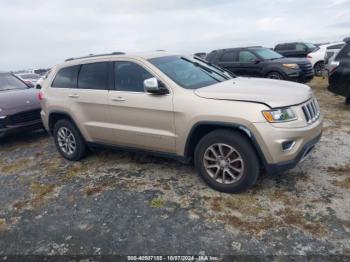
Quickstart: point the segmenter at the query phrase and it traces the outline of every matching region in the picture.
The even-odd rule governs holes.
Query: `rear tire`
[[[266,76],[266,78],[279,80],[283,80],[285,79],[281,73],[277,72],[273,71],[275,72],[269,72]]]
[[[55,143],[57,149],[62,156],[68,160],[73,161],[77,161],[81,159],[86,155],[87,151],[87,147],[83,137],[78,129],[70,120],[66,119],[61,119],[55,123],[53,133]]]
[[[322,73],[324,69],[324,62],[322,61],[318,62],[314,65],[314,67],[315,75],[318,76],[322,76]]]
[[[216,130],[204,136],[196,146],[194,158],[195,166],[198,173],[205,182],[211,187],[216,190],[227,193],[238,193],[246,190],[256,183],[260,169],[260,164],[254,148],[249,140],[242,134],[236,131],[222,130]]]

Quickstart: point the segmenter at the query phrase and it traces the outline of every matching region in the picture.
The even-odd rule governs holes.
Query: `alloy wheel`
[[[243,176],[244,170],[244,162],[241,156],[237,150],[231,146],[227,144],[221,143],[216,143],[207,148],[204,154],[203,160],[204,166],[208,174],[217,182],[223,184],[231,184],[236,182]]]
[[[65,127],[60,127],[57,133],[57,140],[59,148],[60,148],[65,154],[70,155],[74,154],[76,150],[76,140],[73,133],[67,128]]]

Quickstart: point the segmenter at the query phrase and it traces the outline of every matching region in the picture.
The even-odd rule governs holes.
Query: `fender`
[[[251,142],[257,153],[260,160],[261,160],[263,167],[266,167],[268,163],[254,135],[249,128],[244,125],[235,123],[220,122],[214,121],[200,121],[195,124],[191,129],[187,138],[185,148],[185,157],[190,157],[190,149],[191,151],[190,145],[193,134],[197,128],[200,128],[200,126],[211,126],[229,128],[243,131]]]

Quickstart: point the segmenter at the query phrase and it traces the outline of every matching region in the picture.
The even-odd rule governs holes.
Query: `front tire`
[[[84,139],[77,128],[70,120],[66,119],[61,119],[55,123],[53,132],[55,144],[57,149],[62,156],[68,160],[73,161],[77,161],[81,159],[85,156],[87,152],[87,148]]]
[[[248,139],[242,134],[236,131],[222,130],[216,130],[204,136],[197,145],[194,158],[195,166],[198,173],[209,186],[218,191],[228,193],[238,193],[246,190],[256,183],[259,174],[260,168],[259,160],[253,147]]]
[[[274,72],[276,71],[272,72],[269,72],[266,76],[266,78],[280,80],[284,80],[284,78],[282,74],[278,72]]]

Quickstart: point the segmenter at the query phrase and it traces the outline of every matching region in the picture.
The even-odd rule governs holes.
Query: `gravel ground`
[[[318,77],[310,83],[325,115],[324,134],[320,142],[310,156],[295,168],[279,176],[262,175],[256,186],[247,192],[237,195],[223,194],[210,189],[197,177],[193,167],[170,160],[141,154],[135,154],[118,151],[96,151],[79,163],[71,163],[59,156],[51,138],[44,132],[8,137],[0,141],[0,254],[157,254],[227,254],[284,255],[327,254],[350,255],[350,107],[344,106],[344,99],[333,95],[326,91],[326,81]]]

